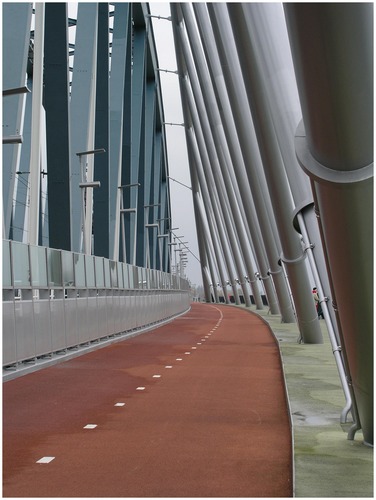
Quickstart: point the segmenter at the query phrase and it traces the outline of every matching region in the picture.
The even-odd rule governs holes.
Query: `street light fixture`
[[[117,188],[121,190],[120,203],[120,211],[122,231],[122,238],[123,258],[125,262],[127,261],[126,254],[125,233],[124,214],[128,213],[132,213],[137,214],[137,208],[129,208],[125,209],[123,199],[123,189],[136,187],[137,188],[142,184],[138,183],[132,183],[130,184],[122,185]],[[136,259],[136,251],[137,229],[137,225],[135,220],[134,229],[134,242],[133,261],[133,265],[135,265]]]
[[[75,153],[79,158],[81,174],[81,183],[79,183],[79,188],[81,189],[82,197],[82,220],[83,242],[82,248],[84,254],[91,254],[91,244],[92,222],[92,206],[93,202],[90,196],[89,207],[87,207],[87,189],[100,187],[100,182],[92,179],[87,179],[86,165],[84,162],[84,158],[89,155],[99,154],[105,152],[105,148],[100,148],[98,149],[91,150]],[[91,169],[91,177],[93,173]]]

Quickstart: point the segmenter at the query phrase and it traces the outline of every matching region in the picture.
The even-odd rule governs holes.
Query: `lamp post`
[[[125,232],[124,215],[127,213],[132,213],[137,214],[137,208],[124,208],[123,193],[123,189],[130,188],[139,187],[141,183],[133,183],[119,186],[118,189],[121,190],[120,199],[120,216],[121,220],[122,240],[123,259],[126,263],[127,260],[126,255]],[[133,254],[132,265],[135,265],[136,253],[137,226],[135,221],[134,230],[134,245]]]
[[[146,239],[146,267],[150,268],[150,258],[149,237],[149,233],[148,229],[150,228],[154,229],[155,227],[157,230],[157,238],[159,234],[159,223],[148,223],[149,215],[149,208],[160,206],[159,202],[158,204],[154,204],[144,205],[145,213],[145,217]],[[160,240],[157,239],[158,244],[159,246]],[[159,249],[159,253],[161,254],[160,247]]]
[[[91,150],[75,153],[79,157],[81,176],[81,182],[79,185],[82,195],[82,253],[91,255],[92,225],[93,197],[92,188],[100,188],[100,181],[93,181],[93,166],[86,171],[87,162],[85,161],[87,156],[106,152],[104,148],[100,148],[98,149]]]

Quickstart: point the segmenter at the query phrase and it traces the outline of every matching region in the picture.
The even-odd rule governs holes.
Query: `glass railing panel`
[[[133,288],[137,289],[140,288],[139,279],[139,268],[136,266],[132,266],[133,276]]]
[[[122,262],[118,262],[117,264],[118,278],[118,287],[121,289],[125,288],[124,287],[123,266],[123,264]]]
[[[75,277],[75,281],[76,287],[84,288],[86,287],[85,272],[85,258],[84,254],[78,253],[74,253],[73,256],[74,267]]]
[[[104,271],[104,261],[103,257],[94,257],[95,267],[96,287],[99,288],[104,288],[105,284]]]
[[[10,241],[6,240],[3,240],[3,244],[2,248],[3,252],[2,275],[2,284],[4,288],[8,287],[12,287],[12,279],[11,266]]]
[[[28,246],[24,244],[17,242],[12,241],[12,250],[11,254],[12,258],[12,265],[14,280],[14,287],[17,288],[28,287],[31,285],[30,278],[31,278],[30,274],[29,255]]]
[[[90,255],[86,255],[85,258],[86,278],[86,286],[91,288],[95,288],[96,284],[95,279],[94,257]]]
[[[123,263],[122,268],[123,266],[123,272],[124,288],[128,289],[130,288],[129,279],[129,268],[128,264]]]
[[[48,283],[49,287],[62,287],[62,270],[61,251],[56,249],[47,248],[47,261]]]
[[[112,288],[117,288],[118,286],[117,266],[115,261],[110,260],[109,263],[110,263],[110,267],[111,283]]]
[[[144,282],[143,284],[144,280],[143,271],[141,267],[137,267],[137,278],[138,288],[143,288]]]
[[[31,273],[32,287],[47,287],[48,285],[47,275],[46,254],[46,248],[42,247],[30,246],[30,255]]]
[[[108,259],[104,259],[104,268],[105,286],[107,288],[111,288],[111,284],[110,269],[110,262]]]
[[[129,285],[130,290],[136,288],[135,281],[135,279],[134,266],[133,266],[129,264],[127,265],[128,269]]]
[[[73,255],[71,252],[67,251],[61,251],[62,266],[63,282],[63,286],[66,288],[75,286],[74,271]]]

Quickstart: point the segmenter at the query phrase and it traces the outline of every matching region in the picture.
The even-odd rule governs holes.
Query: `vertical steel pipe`
[[[2,61],[3,67],[2,76],[3,90],[18,88],[24,87],[27,70],[31,20],[32,16],[32,3],[14,2],[2,4],[2,38],[3,42],[2,49]],[[3,238],[9,239],[11,234],[11,222],[13,215],[13,201],[16,173],[19,169],[21,144],[14,143],[3,146],[2,167],[3,223]],[[2,117],[3,132],[7,130],[7,135],[23,135],[23,128],[26,97],[25,93],[13,95],[3,97]],[[22,233],[24,228],[22,225]]]
[[[220,61],[216,47],[209,17],[205,4],[201,3],[194,3],[193,7],[196,15],[196,19],[206,57],[211,78],[217,98],[231,158],[233,164],[228,164],[228,168],[234,170],[235,177],[232,181],[233,185],[236,185],[239,191],[239,203],[244,209],[244,218],[247,223],[251,237],[250,242],[254,249],[257,261],[261,274],[264,278],[264,283],[271,313],[276,314],[280,313],[274,289],[271,282],[270,275],[267,274],[267,265],[262,240],[257,222],[255,219],[255,211],[238,138],[224,79]],[[256,286],[254,278],[255,274],[251,267],[249,278],[252,282],[253,287]]]
[[[299,166],[295,153],[294,134],[301,117],[301,111],[287,31],[282,5],[271,3],[265,4],[253,3],[248,5],[250,25],[257,35],[256,40],[258,44],[257,49],[262,55],[260,60],[264,74],[265,85],[269,100],[272,104],[271,109],[272,118],[296,208],[294,222],[294,227],[302,236],[313,276],[319,293],[330,340],[346,401],[346,405],[341,414],[341,422],[345,422],[352,405],[352,400],[347,379],[348,374],[345,369],[344,356],[330,290],[328,275],[317,220],[314,211],[313,195],[311,189],[309,178]]]
[[[273,229],[275,223],[270,204],[270,200],[266,184],[251,115],[248,106],[243,105],[248,101],[243,81],[235,44],[225,4],[217,3],[208,5],[209,14],[211,19],[226,85],[235,122],[236,129],[238,136],[244,160],[249,183],[253,198],[268,261],[270,270],[263,277],[264,281],[268,275],[272,277],[278,299],[282,320],[287,323],[295,321],[294,311],[289,297],[289,293],[282,269],[278,264],[279,256],[279,244],[276,240]]]
[[[210,285],[203,270],[203,269],[208,266],[211,279],[210,281],[212,284],[215,280],[215,277],[212,260],[207,243],[207,239],[204,228],[204,217],[202,211],[202,206],[200,202],[200,190],[196,172],[193,166],[194,159],[192,151],[188,149],[188,155],[193,197],[193,204],[195,216],[197,236],[198,246],[202,270],[202,274],[205,296],[207,302],[211,302]],[[214,294],[214,298],[215,302],[219,302],[217,290],[215,287]]]
[[[247,270],[252,264],[249,258],[245,230],[241,219],[238,205],[230,178],[227,165],[231,161],[228,154],[226,142],[214,94],[201,48],[195,28],[191,6],[187,4],[181,4],[183,15],[191,49],[191,54],[188,48],[188,42],[182,33],[182,47],[195,100],[200,120],[203,130],[211,162],[213,177],[222,209],[233,253],[236,270],[242,288],[246,306],[252,306],[244,277],[244,266]],[[259,290],[255,288],[253,292],[259,307],[263,307]],[[229,205],[231,211],[225,210],[226,201]],[[248,271],[247,274],[255,274]],[[234,223],[236,232],[233,227]]]
[[[234,37],[237,45],[247,91],[248,99],[251,109],[270,194],[282,246],[283,253],[281,258],[288,272],[288,277],[292,292],[300,331],[304,343],[322,343],[322,335],[315,307],[312,298],[304,254],[299,239],[292,226],[293,212],[294,207],[290,189],[283,165],[281,154],[276,137],[262,75],[257,48],[245,6],[241,4],[228,4],[229,15],[233,28]]]
[[[41,143],[42,139],[41,134],[42,129],[41,125],[43,116],[42,109],[43,87],[43,67],[44,45],[44,4],[40,3],[36,3],[35,22],[34,57],[33,80],[32,107],[31,132],[30,171],[29,183],[30,187],[30,199],[28,215],[28,224],[27,243],[34,245],[38,245],[39,237],[39,220],[40,198],[41,170]]]
[[[189,73],[191,83],[195,88],[195,100],[190,90],[186,78],[181,80],[183,90],[182,95],[188,104],[190,113],[199,147],[200,155],[204,172],[205,180],[200,180],[200,185],[215,186],[217,190],[210,189],[208,191],[211,201],[212,207],[216,214],[216,221],[224,254],[234,296],[236,304],[240,304],[240,301],[234,275],[233,275],[231,262],[227,250],[228,245],[221,219],[223,217],[230,244],[231,250],[237,270],[238,274],[242,275],[240,253],[237,245],[234,231],[230,217],[227,208],[220,177],[214,176],[211,169],[211,165],[215,164],[219,170],[218,161],[214,146],[209,124],[205,113],[205,108],[189,51],[188,43],[182,30],[182,24],[178,17],[178,10],[177,6],[171,5],[171,11],[173,18],[173,26],[176,46],[178,43],[181,50],[181,55],[187,68],[187,73]],[[198,104],[200,112],[195,108]],[[220,208],[218,205],[216,196],[218,197]],[[226,281],[221,285],[226,287]]]
[[[299,162],[306,173],[310,176],[317,203],[332,281],[334,286],[340,324],[365,443],[373,443],[373,199],[373,3],[321,4],[285,4],[284,8],[297,80],[304,123],[297,128],[295,145]]]
[[[182,108],[185,126],[185,130],[188,154],[190,158],[189,165],[192,187],[197,193],[200,188],[208,224],[209,234],[203,234],[206,244],[207,254],[211,256],[214,254],[220,279],[225,303],[230,303],[229,299],[224,272],[225,265],[228,265],[227,272],[228,276],[232,276],[232,271],[230,259],[227,246],[225,243],[225,236],[220,219],[220,213],[214,198],[214,194],[212,190],[208,190],[201,163],[200,152],[201,150],[201,157],[207,160],[205,145],[201,130],[199,126],[197,117],[195,113],[191,114],[194,110],[193,99],[189,99],[190,93],[186,86],[186,66],[180,49],[179,40],[174,27],[174,18],[178,22],[174,9],[172,9],[173,25],[173,33],[175,41],[177,64],[179,72],[179,83],[182,102]],[[213,291],[214,298],[218,303],[219,301],[214,272],[211,268]],[[192,120],[197,121],[197,136],[194,138],[192,127]],[[202,217],[202,229],[203,225],[204,217]],[[210,249],[210,242],[212,247],[213,253]],[[221,246],[219,243],[219,238],[221,241]]]

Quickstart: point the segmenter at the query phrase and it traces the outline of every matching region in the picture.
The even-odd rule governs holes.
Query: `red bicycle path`
[[[137,336],[7,382],[3,383],[3,497],[292,497],[292,451],[291,432],[278,345],[269,328],[260,317],[248,311],[229,306],[193,303],[190,312],[169,323]]]

